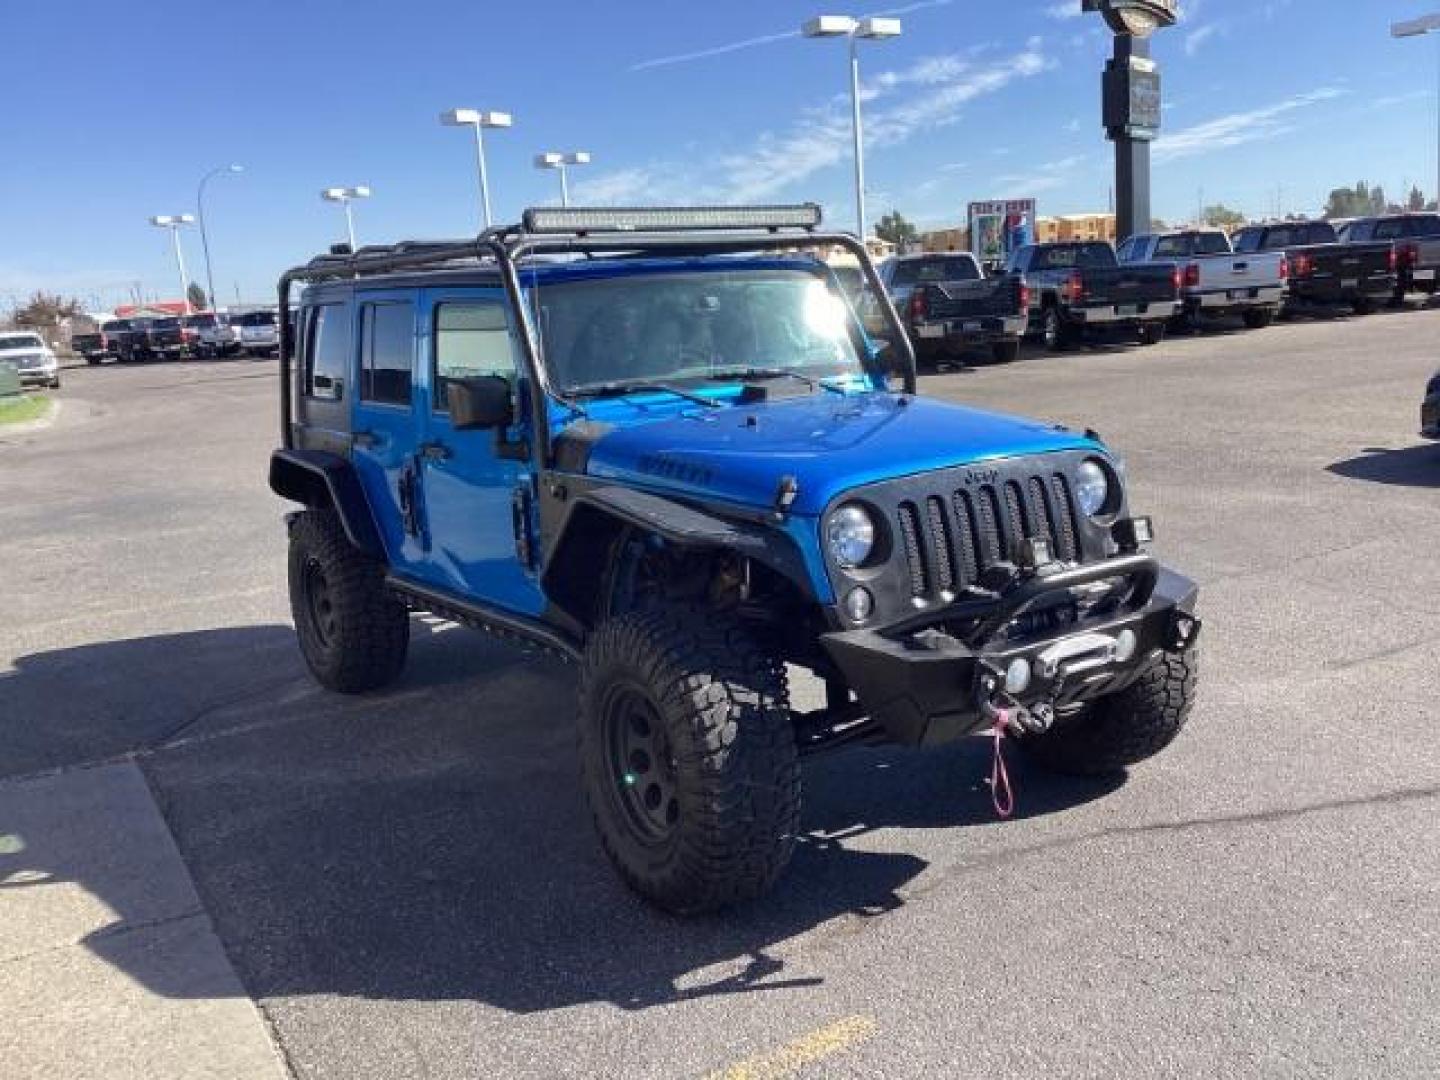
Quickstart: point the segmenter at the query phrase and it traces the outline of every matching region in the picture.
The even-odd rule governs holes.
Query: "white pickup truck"
[[[1271,324],[1284,300],[1288,267],[1284,251],[1261,251],[1238,254],[1233,251],[1229,238],[1220,230],[1197,229],[1136,235],[1121,244],[1116,253],[1121,263],[1171,262],[1180,270],[1181,304],[1176,320],[1193,328],[1203,320],[1241,315],[1246,326],[1255,329]]]

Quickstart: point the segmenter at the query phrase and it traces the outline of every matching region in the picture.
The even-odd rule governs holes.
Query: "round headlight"
[[[826,523],[826,541],[830,555],[839,566],[849,569],[860,566],[869,556],[874,547],[875,527],[870,515],[860,506],[854,504],[841,507],[832,513]]]
[[[1080,464],[1076,472],[1075,494],[1078,505],[1084,514],[1093,517],[1101,512],[1109,500],[1109,482],[1105,469],[1096,461],[1088,460]]]

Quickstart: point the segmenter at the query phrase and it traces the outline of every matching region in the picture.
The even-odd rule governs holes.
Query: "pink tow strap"
[[[1001,708],[996,710],[996,719],[991,733],[993,737],[993,756],[990,780],[992,804],[997,815],[1003,819],[1010,817],[1014,809],[1014,794],[1004,759],[1002,743],[1006,730],[1012,723],[1009,710]]]

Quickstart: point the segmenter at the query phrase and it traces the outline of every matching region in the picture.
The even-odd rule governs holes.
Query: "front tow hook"
[[[1050,705],[1041,702],[1029,707],[1021,705],[1003,691],[1003,675],[993,670],[987,670],[979,679],[977,686],[977,701],[980,714],[992,728],[1003,727],[1008,723],[1017,726],[1026,734],[1041,735],[1049,731],[1055,721],[1055,713]]]

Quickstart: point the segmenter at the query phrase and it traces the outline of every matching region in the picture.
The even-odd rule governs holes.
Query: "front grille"
[[[949,492],[900,501],[896,510],[896,528],[907,567],[911,596],[928,598],[958,593],[975,583],[986,568],[1000,561],[1016,561],[1018,549],[1024,539],[1038,537],[1047,540],[1055,557],[1066,562],[1079,560],[1079,527],[1068,479],[1064,473],[1053,472],[972,485]]]

